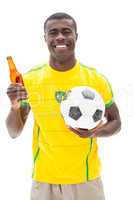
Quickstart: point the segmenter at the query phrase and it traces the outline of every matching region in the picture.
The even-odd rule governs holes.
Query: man
[[[34,115],[33,144],[33,155],[34,159],[33,176],[33,183],[31,195],[31,200],[104,200],[104,194],[102,184],[100,177],[100,161],[98,156],[97,137],[111,136],[119,131],[121,126],[121,123],[118,109],[113,99],[112,91],[107,80],[93,68],[86,67],[75,59],[75,46],[78,36],[76,22],[71,16],[65,13],[55,13],[46,20],[44,25],[45,39],[50,53],[49,62],[40,66],[34,68],[23,76],[25,88],[19,84],[9,86],[7,93],[11,101],[11,109],[6,122],[9,133],[12,137],[16,137],[21,133],[30,110],[31,109]],[[105,103],[106,108],[105,115],[107,122],[103,125],[92,130],[82,129],[75,129],[66,126],[60,112],[60,105],[61,95],[63,94],[75,86],[82,86],[87,85],[97,90],[101,95]],[[28,92],[28,101],[26,101],[27,97]]]

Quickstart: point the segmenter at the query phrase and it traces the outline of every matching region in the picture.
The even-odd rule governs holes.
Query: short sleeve
[[[113,104],[114,100],[114,98],[112,88],[110,83],[104,75],[100,74],[98,74],[98,85],[99,91],[101,95],[102,96],[105,103],[105,107],[108,108]]]

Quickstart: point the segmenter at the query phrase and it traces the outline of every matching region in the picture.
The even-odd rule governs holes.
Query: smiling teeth
[[[58,45],[55,47],[60,48],[65,48],[67,46],[65,45]]]

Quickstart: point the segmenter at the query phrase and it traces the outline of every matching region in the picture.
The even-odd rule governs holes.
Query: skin
[[[49,63],[52,68],[59,71],[65,71],[70,69],[74,66],[76,62],[75,53],[75,46],[77,39],[78,36],[76,32],[75,33],[75,28],[73,24],[73,21],[69,19],[62,19],[60,20],[52,20],[48,21],[46,27],[45,31],[45,35],[44,37],[48,47],[50,54],[50,58]],[[66,45],[66,48],[57,48],[58,45]]]
[[[30,109],[31,108],[27,105],[26,107],[22,108],[21,108],[20,104],[20,100],[24,100],[27,99],[27,93],[25,89],[22,85],[17,83],[18,84],[10,84],[7,90],[7,94],[10,100],[11,104],[11,108],[6,120],[6,122],[7,128],[9,133],[12,138],[16,138],[22,132],[23,128],[28,116]]]
[[[74,67],[75,63],[76,63],[75,52],[75,47],[78,36],[78,35],[76,31],[72,20],[70,19],[61,19],[57,20],[49,20],[46,25],[44,38],[47,45],[50,53],[49,62],[50,66],[55,70],[60,71],[65,71],[69,70]],[[6,123],[9,134],[14,138],[18,136],[22,131],[30,110],[30,107],[28,106],[24,108],[20,108],[20,100],[25,99],[27,98],[27,94],[25,89],[22,85],[18,84],[11,84],[7,90],[7,94],[11,102],[11,109],[7,118]],[[68,128],[80,137],[84,138],[89,137],[91,138],[96,137],[110,136],[117,133],[120,130],[121,126],[121,122],[119,112],[116,104],[114,102],[109,108],[105,110],[105,116],[107,120],[107,122],[91,130],[83,129],[74,129],[70,127],[68,127]]]

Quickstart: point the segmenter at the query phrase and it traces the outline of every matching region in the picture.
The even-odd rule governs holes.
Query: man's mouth
[[[57,45],[54,47],[59,48],[66,48],[68,46],[66,45]]]
[[[63,49],[68,48],[68,45],[66,44],[57,44],[59,45],[54,45],[54,48],[59,49]]]

